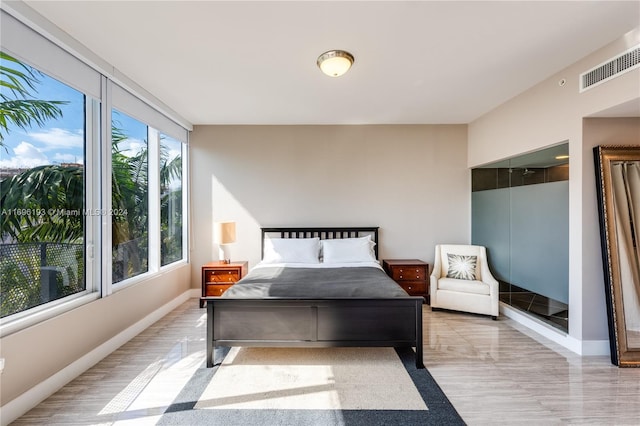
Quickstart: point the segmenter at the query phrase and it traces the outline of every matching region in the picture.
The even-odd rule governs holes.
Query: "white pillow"
[[[319,238],[265,238],[264,247],[263,263],[319,263],[320,243]]]
[[[375,253],[373,248],[375,244],[368,235],[367,237],[357,238],[331,239],[321,240],[323,255],[323,263],[343,263],[366,262],[376,261]]]

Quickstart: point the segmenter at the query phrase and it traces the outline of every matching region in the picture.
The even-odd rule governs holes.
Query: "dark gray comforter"
[[[373,267],[310,268],[284,267],[273,266],[256,268],[230,288],[221,296],[225,298],[286,298],[307,299],[355,297],[366,298],[384,298],[409,297],[407,293],[381,269]]]

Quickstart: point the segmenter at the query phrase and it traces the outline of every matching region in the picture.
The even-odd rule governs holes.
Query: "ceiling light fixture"
[[[354,56],[347,52],[340,50],[332,50],[325,52],[318,57],[317,62],[318,67],[327,75],[333,77],[338,77],[346,73],[350,68],[354,62]]]
[[[559,155],[554,158],[558,160],[568,159],[569,157],[569,155]]]

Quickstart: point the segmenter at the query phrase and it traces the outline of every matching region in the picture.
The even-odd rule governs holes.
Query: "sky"
[[[6,149],[0,149],[0,168],[27,168],[47,164],[58,164],[64,162],[71,162],[84,163],[84,98],[83,94],[49,77],[43,75],[39,77],[40,82],[36,86],[36,90],[31,90],[34,99],[67,101],[69,103],[60,107],[64,116],[60,119],[47,121],[44,127],[35,126],[26,130],[26,131],[11,124],[4,140]],[[7,92],[3,89],[3,95],[12,96]]]

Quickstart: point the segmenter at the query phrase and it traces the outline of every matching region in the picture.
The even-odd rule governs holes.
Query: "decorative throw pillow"
[[[449,267],[447,273],[447,278],[451,278],[467,280],[476,280],[476,272],[477,256],[469,256],[463,255],[447,254]]]

